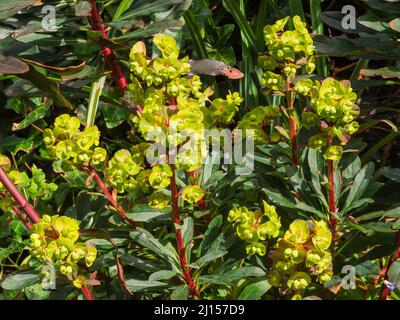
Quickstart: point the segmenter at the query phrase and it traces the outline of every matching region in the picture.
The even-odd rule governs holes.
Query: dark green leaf
[[[265,272],[261,268],[252,266],[246,266],[248,267],[243,267],[235,269],[231,271],[220,274],[204,275],[199,278],[200,282],[208,283],[212,283],[225,285],[229,285],[236,281],[249,277],[256,276],[264,276]]]
[[[202,255],[208,250],[210,246],[213,242],[218,236],[219,235],[223,220],[223,216],[222,215],[218,215],[210,222],[206,231],[204,234],[204,239],[201,244],[200,246]]]
[[[158,281],[143,280],[133,279],[129,279],[125,281],[127,288],[133,292],[148,291],[150,291],[155,288],[161,288],[169,285],[165,283]]]
[[[100,103],[98,107],[98,109],[102,114],[106,123],[107,128],[112,129],[110,128],[114,128],[118,126],[129,118],[129,112],[124,109],[120,107],[112,105],[104,104]]]
[[[180,268],[179,258],[176,252],[171,250],[171,247],[163,246],[152,234],[148,232],[143,229],[137,229],[139,230],[130,232],[130,235],[133,240],[139,244],[149,249],[158,255],[171,265],[174,269],[174,270],[179,272]]]
[[[292,209],[295,208],[295,204],[292,202],[286,197],[281,194],[277,189],[271,188],[263,188],[262,190],[267,196],[270,201],[277,205]]]
[[[177,273],[173,271],[169,270],[159,270],[161,271],[157,271],[151,274],[148,280],[151,281],[168,280],[173,277],[177,275]]]
[[[133,207],[129,210],[131,211],[126,213],[127,217],[132,220],[134,221],[143,222],[148,222],[152,220],[161,218],[165,219],[169,217],[168,213],[155,209],[147,205],[137,205]]]
[[[24,288],[32,285],[40,281],[41,277],[40,276],[37,272],[33,271],[17,271],[7,276],[1,283],[1,287],[6,290],[20,290]]]
[[[246,286],[241,292],[238,298],[238,300],[259,300],[271,287],[267,279],[263,279],[256,282]]]
[[[0,0],[0,20],[4,20],[8,18],[13,16],[15,14],[20,10],[30,6],[34,4],[37,0],[16,0],[11,2],[8,0]]]
[[[214,261],[228,253],[227,252],[225,245],[225,240],[224,238],[221,234],[220,236],[216,238],[213,242],[210,247],[203,256],[198,259],[198,260],[191,264],[192,267],[196,268],[200,268],[212,261]]]
[[[35,122],[47,116],[49,110],[52,104],[52,100],[49,100],[48,102],[38,107],[33,111],[26,115],[24,119],[20,122],[18,123],[14,123],[12,129],[14,131],[21,130],[26,128]]]
[[[360,198],[368,186],[375,170],[375,165],[372,163],[368,163],[362,168],[356,176],[354,180],[353,185],[347,197],[346,202],[344,208],[345,209],[351,205],[352,203]]]
[[[176,287],[171,294],[171,300],[186,300],[188,299],[189,291],[189,286],[187,285],[182,285],[177,287]]]

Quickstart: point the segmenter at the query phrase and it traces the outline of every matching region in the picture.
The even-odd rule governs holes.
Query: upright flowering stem
[[[292,153],[292,159],[293,163],[296,167],[300,164],[299,163],[297,156],[297,151],[298,147],[297,142],[297,130],[296,121],[294,115],[295,111],[294,104],[294,94],[292,84],[288,78],[286,81],[286,97],[287,105],[289,116],[289,124],[290,138]]]
[[[299,164],[297,156],[297,133],[296,122],[294,117],[293,115],[289,117],[290,127],[290,136],[292,152],[292,156],[293,164],[296,166],[300,165]]]
[[[39,214],[36,211],[33,207],[19,191],[12,181],[10,179],[6,173],[0,165],[0,181],[4,186],[10,194],[11,196],[19,206],[28,216],[31,221],[31,222],[35,223],[39,222],[40,218]]]
[[[398,231],[395,238],[395,245],[397,248],[395,252],[390,259],[388,264],[386,268],[384,270],[385,275],[384,278],[386,281],[387,277],[387,273],[391,266],[393,262],[395,262],[400,256],[400,231]],[[382,300],[386,300],[388,295],[389,295],[390,289],[384,284],[382,284],[382,288],[380,294],[380,299]]]
[[[81,290],[82,294],[84,295],[86,299],[91,301],[95,299],[94,298],[91,293],[85,285],[82,285]]]
[[[335,203],[335,191],[334,170],[334,160],[328,160],[328,173],[329,187],[328,198],[329,202],[330,220],[330,221],[333,243],[334,245],[336,238],[336,219],[333,214],[337,211],[337,209]],[[328,146],[332,144],[332,138],[329,138],[328,142]]]
[[[110,48],[103,43],[101,43],[103,54],[117,84],[123,94],[127,87],[127,80],[122,70],[121,66],[116,59],[114,54]],[[95,0],[89,0],[92,8],[91,12],[90,21],[93,29],[101,32],[103,40],[108,40],[108,37],[100,15],[96,5]]]
[[[334,180],[334,161],[332,160],[328,160],[328,165],[329,193],[329,208],[330,212],[336,212],[335,200],[335,196],[334,187],[335,189]]]
[[[182,232],[180,228],[181,224],[179,212],[179,202],[178,204],[179,194],[177,189],[176,178],[176,168],[174,164],[170,164],[172,175],[170,179],[171,189],[171,193],[172,209],[171,216],[172,220],[175,225],[175,232],[177,244],[178,249],[179,257],[184,278],[190,289],[193,295],[201,298],[200,292],[199,292],[187,266],[186,254],[185,253],[185,248],[183,240]]]
[[[15,214],[22,222],[28,230],[30,230],[32,229],[32,225],[28,220],[20,211],[17,206],[14,206],[13,209],[12,209]]]
[[[332,236],[332,253],[333,253],[335,245],[336,239],[336,219],[333,214],[334,213],[336,212],[335,198],[335,194],[334,189],[335,188],[334,181],[334,161],[332,160],[328,160],[328,174],[329,186],[328,197],[330,216],[330,228]],[[330,292],[328,289],[324,288],[324,299],[329,299],[330,297]],[[329,146],[332,142],[332,139],[330,138],[329,137],[328,144]]]

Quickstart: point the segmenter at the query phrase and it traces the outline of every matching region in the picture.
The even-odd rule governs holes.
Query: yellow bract
[[[82,284],[82,280],[83,276],[78,276],[78,263],[81,259],[85,259],[85,263],[89,268],[94,262],[98,253],[94,245],[77,242],[79,235],[79,225],[77,221],[69,217],[54,215],[55,216],[44,215],[40,221],[33,225],[30,239],[31,255],[43,263],[52,265],[62,274],[68,277],[76,287],[80,288]]]

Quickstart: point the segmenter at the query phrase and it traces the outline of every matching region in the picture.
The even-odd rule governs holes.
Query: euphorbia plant
[[[296,77],[302,74],[311,74],[315,68],[315,47],[305,24],[298,15],[292,18],[287,17],[276,22],[272,25],[265,26],[264,31],[264,36],[268,51],[262,54],[258,58],[258,65],[265,71],[261,79],[262,91],[265,95],[269,95],[273,90],[274,94],[284,96],[286,100],[286,104],[282,110],[287,116],[289,120],[289,134],[292,151],[292,159],[294,164],[298,166],[297,133],[298,127],[296,123],[298,117],[295,107],[295,96],[293,89]],[[290,18],[293,23],[294,30],[284,30]]]
[[[327,161],[327,167],[329,183],[328,189],[329,209],[332,214],[330,221],[332,231],[335,235],[335,220],[334,215],[337,210],[334,191],[335,187],[334,176],[334,162],[340,160],[343,150],[342,146],[348,142],[351,135],[357,131],[359,126],[355,120],[359,114],[359,107],[355,104],[357,96],[353,91],[349,81],[339,81],[332,78],[327,78],[322,81],[317,80],[313,81],[307,74],[311,75],[315,69],[315,47],[306,25],[297,15],[292,18],[287,17],[264,27],[264,35],[268,49],[267,54],[261,54],[258,58],[259,66],[265,70],[261,81],[263,93],[267,95],[272,94],[285,97],[285,106],[280,106],[282,113],[288,117],[289,121],[288,135],[281,127],[276,127],[280,133],[289,136],[293,166],[299,167],[298,154],[300,150],[298,143],[298,131],[310,131],[312,136],[306,142],[310,147],[321,151]],[[239,127],[246,123],[247,119],[256,119],[256,109],[259,120],[256,120],[256,126],[261,133],[260,137],[266,137],[266,124],[270,123],[273,118],[277,118],[279,114],[276,106],[257,107],[245,116]],[[285,30],[288,24],[290,18],[295,30]],[[278,137],[270,135],[269,142],[279,141]],[[275,110],[274,112],[261,112],[261,110]],[[259,143],[263,140],[259,139]]]
[[[228,220],[237,224],[235,229],[238,237],[247,242],[246,251],[249,256],[254,255],[265,256],[268,251],[268,256],[272,261],[268,274],[268,280],[270,285],[281,289],[281,294],[286,295],[289,289],[293,294],[292,299],[301,299],[306,289],[317,284],[312,282],[310,276],[316,276],[319,283],[323,284],[330,281],[333,275],[332,268],[332,257],[329,251],[332,240],[332,235],[325,221],[312,220],[312,227],[306,221],[297,219],[291,223],[288,230],[283,233],[281,222],[275,207],[263,200],[263,211],[251,211],[245,207],[235,208],[230,211]]]
[[[328,163],[329,195],[329,209],[332,214],[330,221],[335,240],[335,218],[333,214],[337,211],[335,196],[334,163],[340,160],[343,152],[342,145],[345,145],[353,134],[358,130],[359,125],[355,120],[359,114],[359,107],[355,104],[357,96],[352,90],[349,81],[338,81],[332,78],[327,78],[321,82],[317,81],[313,82],[308,79],[300,79],[296,84],[294,89],[300,94],[306,97],[309,105],[302,113],[302,124],[307,129],[317,128],[318,133],[309,139],[309,146],[323,152],[324,157]]]
[[[162,55],[149,59],[144,42],[140,41],[135,44],[130,52],[131,82],[128,87],[128,95],[131,95],[139,113],[131,117],[132,131],[137,138],[130,149],[119,149],[111,156],[100,144],[100,132],[96,126],[91,126],[81,130],[80,119],[65,114],[58,117],[55,121],[53,129],[46,129],[43,133],[47,150],[42,154],[55,161],[52,165],[57,172],[65,172],[73,169],[87,172],[94,179],[116,211],[135,229],[136,224],[127,217],[126,212],[117,201],[126,199],[139,200],[147,197],[150,206],[160,209],[170,210],[173,223],[183,278],[194,296],[200,297],[201,295],[191,274],[188,265],[185,245],[183,241],[181,217],[184,202],[193,208],[206,194],[199,185],[193,173],[201,167],[203,160],[207,155],[207,138],[205,129],[218,129],[232,120],[242,100],[237,93],[230,93],[225,99],[219,98],[211,101],[212,90],[208,88],[202,91],[202,84],[198,75],[188,76],[190,69],[187,57],[179,60],[179,51],[174,38],[161,34],[153,37],[153,43]],[[177,183],[177,175],[187,174],[189,183],[180,190]],[[104,171],[101,179],[100,171]]]
[[[344,147],[358,128],[358,123],[355,121],[359,114],[359,108],[355,103],[357,96],[352,90],[349,81],[339,81],[332,78],[327,78],[321,81],[311,79],[315,66],[315,47],[304,22],[297,16],[277,21],[274,25],[264,27],[264,34],[269,50],[258,57],[259,66],[265,70],[261,81],[263,93],[267,95],[272,94],[284,97],[284,105],[260,106],[247,113],[239,124],[239,128],[254,127],[257,145],[270,144],[267,148],[272,150],[273,144],[284,145],[279,134],[288,138],[291,146],[291,169],[284,168],[287,149],[279,149],[283,157],[275,163],[271,160],[266,160],[282,179],[287,179],[287,174],[293,171],[292,181],[298,183],[293,190],[289,183],[288,189],[295,197],[299,207],[303,203],[302,195],[309,191],[305,190],[299,192],[302,187],[301,179],[304,172],[304,163],[299,163],[299,154],[306,145],[313,149],[312,153],[321,152],[326,162],[325,169],[327,173],[327,192],[323,203],[329,204],[323,210],[304,205],[303,209],[310,209],[310,213],[304,212],[301,216],[311,218],[312,229],[304,220],[296,220],[290,224],[289,229],[273,248],[269,248],[258,242],[257,230],[262,226],[250,219],[246,230],[241,224],[237,229],[238,236],[250,243],[256,240],[252,250],[247,245],[248,253],[252,252],[262,256],[268,252],[272,262],[272,268],[269,276],[271,285],[281,286],[281,280],[284,278],[283,293],[287,287],[295,293],[294,299],[302,297],[300,293],[312,283],[309,274],[316,275],[319,283],[324,284],[332,280],[332,257],[329,250],[334,250],[337,238],[336,229],[337,200],[335,194],[334,167],[342,157]],[[269,190],[265,188],[265,192],[276,204],[280,204]],[[285,122],[286,116],[289,121],[287,130],[275,124]],[[301,241],[290,237],[290,233],[304,235]],[[284,31],[290,18],[295,29]],[[313,219],[315,211],[323,220],[317,221]],[[298,144],[298,134],[301,130],[302,134],[302,144]],[[242,211],[245,215],[246,208],[234,209],[231,213]],[[273,157],[274,153],[270,152],[267,157]],[[306,158],[301,157],[302,161],[310,161]],[[327,212],[322,214],[319,210]],[[309,153],[306,148],[305,154]]]
[[[185,187],[179,192],[176,178],[178,170],[190,173],[200,168],[207,152],[206,145],[205,129],[210,129],[230,122],[242,100],[236,93],[230,94],[225,100],[220,98],[211,101],[212,90],[209,88],[203,91],[199,76],[186,77],[190,70],[187,57],[179,60],[179,51],[175,39],[170,36],[162,34],[153,37],[153,45],[161,52],[161,56],[152,59],[146,56],[147,52],[144,42],[139,42],[134,45],[130,54],[130,64],[132,73],[131,80],[128,90],[132,93],[139,112],[133,119],[134,130],[140,133],[144,139],[150,142],[154,141],[160,146],[148,178],[151,187],[157,190],[170,188],[171,219],[176,229],[175,233],[183,275],[193,295],[200,297],[200,293],[191,275],[187,262],[186,251],[182,238],[179,198],[192,204],[196,204],[204,196],[204,192],[196,183]],[[165,195],[157,191],[150,196],[151,202],[157,206],[166,206]]]

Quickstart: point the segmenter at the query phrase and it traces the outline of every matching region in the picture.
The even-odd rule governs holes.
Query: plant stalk
[[[187,262],[186,258],[185,249],[181,228],[180,229],[181,224],[179,212],[179,202],[178,204],[179,194],[177,189],[176,178],[176,168],[174,164],[169,164],[172,171],[172,175],[170,179],[171,189],[171,197],[172,207],[171,218],[175,226],[175,232],[178,250],[183,276],[190,289],[191,293],[199,298],[201,298],[200,292],[199,292],[187,266]]]
[[[298,167],[299,163],[297,155],[298,146],[297,141],[297,130],[296,121],[294,115],[295,111],[294,104],[294,98],[292,85],[288,78],[287,80],[286,78],[286,98],[289,116],[289,127],[290,133],[289,131],[292,154],[292,159],[294,166]]]
[[[294,116],[290,116],[289,120],[290,126],[290,136],[292,152],[292,159],[293,163],[296,167],[300,164],[299,163],[297,156],[297,148],[298,150],[297,141],[297,131],[296,122]]]
[[[92,167],[85,167],[84,170],[91,175],[104,194],[107,199],[110,203],[117,211],[124,220],[128,223],[135,228],[136,228],[136,223],[127,217],[125,210],[117,203],[117,201],[110,192],[108,188],[99,176],[96,170]]]
[[[335,191],[334,170],[334,161],[332,160],[328,160],[328,168],[329,190],[329,209],[331,214],[330,215],[330,224],[332,236],[332,243],[334,244],[336,240],[336,221],[337,223],[335,216],[333,215],[337,210],[335,203]]]
[[[329,203],[330,219],[330,224],[332,236],[332,242],[334,246],[334,244],[336,240],[336,219],[333,213],[336,213],[337,210],[335,202],[335,189],[334,168],[334,160],[328,160],[328,174],[329,186],[328,199]],[[331,136],[328,140],[328,145],[329,147],[332,143],[332,138]]]
[[[91,293],[85,285],[82,285],[81,290],[82,294],[84,295],[87,300],[93,301],[94,299],[94,298]]]
[[[33,207],[19,191],[12,181],[10,179],[6,173],[0,165],[0,181],[4,186],[10,194],[11,196],[19,206],[28,216],[32,223],[35,223],[39,222],[40,218],[39,214],[36,211]]]
[[[20,211],[17,206],[14,206],[12,210],[16,215],[22,222],[28,230],[30,230],[32,229],[32,225],[28,220]]]
[[[117,61],[114,54],[110,48],[106,45],[104,43],[100,43],[104,56],[108,65],[112,72],[114,80],[115,80],[123,95],[127,87],[127,80],[122,70],[121,65]],[[95,0],[89,0],[92,8],[90,17],[90,21],[92,26],[94,30],[102,32],[102,40],[108,40],[108,37],[100,15],[96,6]]]

